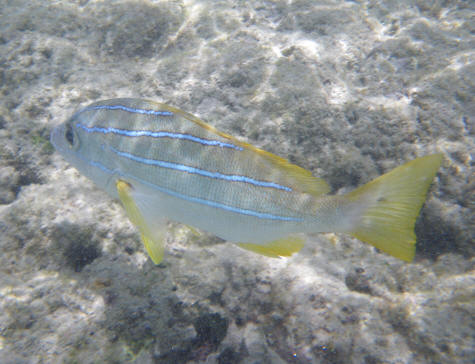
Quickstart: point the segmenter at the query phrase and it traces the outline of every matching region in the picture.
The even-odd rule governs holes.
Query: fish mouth
[[[60,146],[60,141],[63,134],[64,136],[64,124],[61,124],[61,125],[54,127],[50,134],[50,140],[51,144],[56,148],[54,149],[61,149]]]

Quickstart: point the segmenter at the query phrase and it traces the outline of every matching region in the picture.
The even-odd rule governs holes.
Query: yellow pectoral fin
[[[262,255],[274,258],[288,257],[302,249],[304,245],[304,239],[300,237],[291,236],[286,238],[273,241],[269,243],[264,244],[242,243],[238,243],[237,245],[244,249],[249,250]]]
[[[159,236],[155,235],[153,238],[148,236],[144,234],[141,234],[142,241],[143,241],[147,252],[152,260],[154,264],[159,265],[163,259],[164,253],[164,246],[163,242],[164,240],[163,236]]]
[[[136,226],[141,234],[141,238],[150,257],[155,264],[159,264],[163,260],[164,250],[164,235],[160,230],[156,229],[152,232],[143,215],[134,200],[132,193],[132,186],[128,183],[122,180],[117,180],[116,186],[119,197],[131,222]]]

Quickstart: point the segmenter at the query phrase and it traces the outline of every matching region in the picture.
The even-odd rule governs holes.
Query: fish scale
[[[351,234],[401,259],[412,260],[415,250],[414,222],[424,201],[429,186],[442,160],[441,155],[422,157],[395,169],[345,196],[327,196],[329,188],[324,181],[282,158],[245,143],[217,130],[194,116],[167,105],[139,99],[115,99],[96,102],[78,111],[70,119],[53,130],[51,140],[56,149],[74,166],[112,196],[121,200],[129,217],[139,230],[147,250],[156,264],[163,258],[163,239],[166,219],[181,222],[212,233],[231,242],[239,243],[241,247],[269,256],[288,256],[302,248],[302,238],[296,234],[303,232],[343,232]],[[396,230],[400,236],[393,236]]]
[[[103,163],[107,169],[126,171],[130,174],[148,182],[176,192],[211,201],[230,204],[234,207],[271,214],[275,214],[276,208],[272,202],[278,200],[268,196],[273,188],[291,192],[292,187],[267,180],[266,174],[270,174],[264,166],[268,163],[256,154],[254,163],[241,163],[243,148],[199,126],[178,114],[162,116],[163,111],[156,111],[147,106],[142,109],[132,108],[127,101],[122,101],[128,105],[97,105],[89,107],[75,115],[77,131],[84,130],[91,144],[105,144],[107,151],[116,154]],[[174,135],[178,133],[189,137],[154,137],[149,135],[159,132]],[[233,196],[245,196],[254,195],[252,199],[241,198],[233,199]],[[263,166],[262,170],[255,168],[256,164]],[[124,134],[139,133],[136,137]],[[288,212],[293,217],[298,217],[294,212]],[[255,175],[256,170],[261,173]]]

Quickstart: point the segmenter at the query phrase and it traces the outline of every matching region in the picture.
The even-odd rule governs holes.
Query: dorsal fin
[[[258,154],[269,164],[284,171],[285,177],[288,183],[295,189],[303,193],[307,193],[316,196],[328,193],[330,189],[327,183],[322,179],[313,176],[310,171],[291,163],[286,159],[256,147],[248,143],[243,142],[228,134],[224,133],[193,115],[165,104],[147,101],[155,105],[162,110],[166,110],[178,115],[196,124],[212,133],[228,140],[234,144],[244,149]]]

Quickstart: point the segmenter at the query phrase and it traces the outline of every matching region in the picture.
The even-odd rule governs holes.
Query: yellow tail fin
[[[381,176],[346,195],[352,201],[360,201],[368,206],[364,211],[359,224],[354,230],[349,233],[360,240],[364,241],[397,258],[410,262],[414,259],[416,238],[414,231],[416,219],[425,200],[427,192],[434,177],[442,162],[442,154],[435,154],[416,159],[396,168],[388,173]]]

